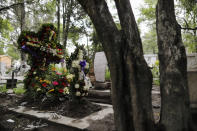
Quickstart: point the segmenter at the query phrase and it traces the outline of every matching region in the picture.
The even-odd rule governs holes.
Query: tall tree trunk
[[[93,23],[104,48],[105,53],[108,61],[112,79],[112,99],[114,112],[115,124],[118,130],[119,131],[153,131],[153,124],[154,122],[152,110],[151,101],[152,75],[143,56],[142,45],[140,37],[133,13],[130,4],[129,0],[119,1],[121,0],[115,0],[118,11],[119,17],[121,23],[122,31],[118,30],[109,11],[105,0],[77,0],[82,6],[89,16]]]
[[[25,1],[24,0],[21,2],[23,2],[20,7],[21,7],[20,10],[20,17],[19,15],[20,21],[20,26],[21,32],[25,30],[26,26],[25,15],[26,15],[25,8]],[[21,52],[21,59],[22,63],[21,63],[24,67],[25,65],[26,57],[25,53]]]
[[[58,22],[57,20],[57,25],[58,29],[57,27],[58,33],[58,42],[60,42],[60,0],[57,0],[57,9],[58,7],[57,14],[57,18]]]
[[[70,27],[70,22],[73,6],[73,0],[69,0],[68,4],[67,2],[68,5],[66,6],[65,4],[65,14],[66,12],[65,17],[64,23],[65,21],[64,35],[64,47],[65,51],[66,51],[68,36],[68,35]]]
[[[187,62],[186,57],[185,48],[182,42],[181,35],[181,29],[176,20],[174,9],[174,0],[158,0],[157,7],[156,15],[157,19],[156,24],[158,44],[159,49],[160,71],[160,77],[161,99],[161,117],[160,122],[163,127],[165,131],[188,131],[189,108],[189,99],[187,81]]]

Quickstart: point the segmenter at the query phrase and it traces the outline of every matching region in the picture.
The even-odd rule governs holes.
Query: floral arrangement
[[[52,25],[54,24],[43,24],[38,33],[33,32],[29,31],[23,31],[19,37],[18,42],[18,46],[22,51],[27,53],[32,57],[39,59],[43,59],[46,58],[46,63],[58,63],[62,61],[63,61],[63,52],[62,48],[64,47],[58,43],[57,42],[57,33],[56,28]]]
[[[26,76],[24,82],[26,90],[27,88],[27,93],[35,95],[32,97],[37,97],[52,96],[51,93],[54,96],[59,96],[63,95],[68,94],[69,83],[67,79],[65,74],[59,74],[56,72],[51,72],[51,68],[48,66],[52,63],[57,63],[62,62],[64,61],[63,57],[63,53],[62,46],[57,41],[57,33],[56,29],[53,24],[43,24],[38,33],[33,32],[29,31],[23,31],[19,37],[18,42],[18,48],[22,51],[28,54],[29,59],[29,64],[31,67]],[[54,79],[48,79],[49,74],[53,76]]]
[[[41,92],[46,93],[46,96],[49,97],[58,96],[58,97],[66,95],[68,96],[69,94],[70,83],[72,80],[72,79],[69,74],[64,71],[64,73],[60,73],[56,71],[55,67],[50,67],[49,71],[45,74],[47,76],[43,79],[42,77],[36,77],[36,82],[35,80],[36,85],[34,87],[37,92]],[[68,75],[68,79],[67,77]]]
[[[90,81],[88,77],[86,77],[87,72],[88,74],[89,68],[89,63],[83,58],[85,58],[84,54],[85,54],[83,51],[83,47],[78,46],[74,53],[71,56],[69,60],[67,58],[67,61],[70,61],[70,66],[69,64],[71,75],[72,73],[74,77],[72,82],[71,83],[70,91],[71,91],[73,99],[74,98],[81,98],[88,95],[88,91],[91,86],[92,86]]]

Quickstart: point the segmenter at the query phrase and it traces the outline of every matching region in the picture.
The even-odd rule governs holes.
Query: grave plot
[[[71,56],[71,57],[67,59],[68,63],[67,69],[63,69],[61,72],[56,70],[52,63],[58,63],[64,61],[62,47],[57,41],[57,35],[55,27],[51,24],[43,24],[38,33],[27,31],[22,32],[18,40],[18,48],[22,51],[28,54],[29,58],[30,69],[25,77],[24,83],[25,91],[24,95],[18,97],[18,95],[9,94],[5,93],[1,99],[2,101],[1,105],[3,105],[2,110],[6,109],[5,116],[3,115],[6,119],[10,115],[11,118],[6,120],[7,121],[2,120],[3,123],[18,123],[23,122],[18,120],[17,115],[15,119],[14,114],[18,114],[22,117],[29,120],[31,122],[27,124],[31,126],[32,118],[37,120],[36,121],[40,119],[49,123],[57,124],[74,129],[81,130],[88,129],[91,122],[103,119],[104,117],[113,112],[111,105],[106,105],[93,103],[84,98],[88,96],[88,89],[92,86],[89,79],[86,75],[88,72],[89,65],[84,52],[83,47],[79,46]],[[42,127],[42,123],[38,123],[38,128]],[[26,118],[26,116],[30,116],[31,118]],[[5,124],[1,124],[2,127]],[[16,127],[17,125],[12,126]]]

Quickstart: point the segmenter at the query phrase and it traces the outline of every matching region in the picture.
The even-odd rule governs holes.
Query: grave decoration
[[[71,74],[73,74],[73,80],[70,85],[70,91],[73,99],[79,99],[83,97],[88,95],[88,91],[91,86],[92,86],[89,78],[86,76],[89,71],[89,67],[88,58],[86,54],[85,49],[81,46],[77,45],[75,50],[74,53],[71,54],[70,58],[67,58],[67,66],[69,69]]]
[[[51,96],[52,93],[55,96],[63,95],[66,92],[68,92],[67,89],[69,85],[68,79],[66,78],[66,74],[58,74],[58,73],[54,71],[52,72],[50,67],[48,66],[52,63],[57,63],[62,62],[64,61],[63,56],[63,54],[62,45],[57,42],[57,31],[53,24],[43,24],[38,33],[33,32],[29,31],[23,31],[19,37],[18,42],[18,48],[23,52],[27,53],[28,55],[28,64],[29,64],[31,68],[30,69],[26,75],[24,82],[25,87],[27,90],[27,92],[35,98],[46,96]],[[46,79],[47,74],[48,75],[52,75],[53,77],[55,73],[55,79],[57,80]]]

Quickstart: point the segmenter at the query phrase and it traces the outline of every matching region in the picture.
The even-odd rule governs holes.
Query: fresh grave
[[[39,131],[47,131],[52,130],[50,131],[56,130],[61,131],[65,130],[72,131],[78,131],[86,129],[89,131],[100,131],[100,127],[104,128],[104,131],[112,131],[109,128],[109,123],[107,124],[103,121],[109,122],[110,119],[110,124],[113,128],[114,124],[113,123],[113,116],[106,120],[106,118],[109,114],[113,113],[112,105],[100,104],[100,106],[105,107],[99,111],[93,113],[84,117],[80,118],[76,118],[65,116],[59,114],[58,115],[56,111],[45,111],[47,110],[42,111],[37,109],[23,106],[19,106],[15,105],[15,101],[19,100],[19,98],[12,96],[8,96],[12,98],[13,99],[9,99],[9,102],[5,102],[5,97],[0,97],[0,105],[3,105],[4,107],[0,106],[0,113],[1,117],[0,122],[0,129],[9,129],[13,130],[14,129],[18,130],[23,131],[29,128],[35,128]],[[26,124],[23,123],[25,122]]]
[[[20,50],[28,54],[29,59],[29,64],[31,68],[28,72],[25,78],[24,83],[26,91],[24,96],[21,102],[27,102],[26,106],[34,106],[40,109],[49,109],[57,111],[57,113],[68,115],[69,114],[79,114],[72,117],[85,117],[79,115],[84,114],[86,115],[101,109],[102,108],[82,98],[88,95],[88,91],[91,86],[91,83],[86,75],[89,69],[89,65],[86,61],[85,51],[83,46],[78,46],[73,54],[66,60],[70,62],[70,66],[68,66],[68,69],[64,69],[61,73],[56,71],[55,67],[50,63],[58,63],[64,61],[63,54],[63,50],[62,45],[57,42],[57,32],[55,27],[51,24],[43,24],[38,33],[33,32],[29,31],[23,31],[19,37],[18,42],[18,46]]]

